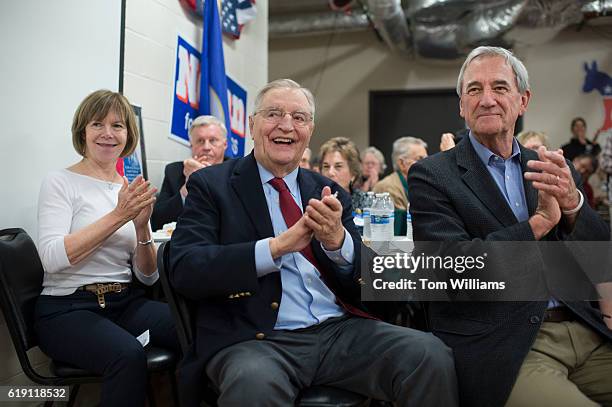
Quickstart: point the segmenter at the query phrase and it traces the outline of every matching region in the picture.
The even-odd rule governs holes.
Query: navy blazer
[[[151,219],[151,226],[154,231],[162,228],[164,224],[176,221],[183,209],[183,202],[180,190],[185,182],[185,177],[183,171],[184,166],[182,161],[178,161],[169,164],[165,167],[163,183],[159,194],[155,203]]]
[[[190,176],[188,183],[188,193],[183,212],[172,236],[169,257],[171,282],[176,290],[197,304],[195,345],[190,353],[184,357],[181,372],[181,391],[194,392],[203,385],[202,374],[206,363],[216,352],[230,345],[271,333],[275,325],[282,294],[280,273],[273,272],[258,279],[255,266],[255,243],[261,239],[275,236],[255,158],[251,155],[199,170]],[[354,266],[352,275],[337,273],[338,268],[324,253],[319,242],[313,239],[311,246],[319,264],[331,273],[325,281],[332,291],[344,301],[363,310],[360,300],[360,237],[354,226],[352,218],[351,198],[338,184],[318,174],[300,168],[297,177],[304,209],[311,198],[320,199],[323,186],[331,186],[332,192],[338,192],[338,198],[343,205],[342,223],[353,239],[355,250]]]
[[[413,165],[408,175],[414,239],[424,241],[461,241],[470,240],[509,241],[535,241],[533,234],[527,221],[519,222],[466,136],[455,148],[432,156]],[[453,349],[458,379],[461,405],[473,407],[486,406],[503,406],[509,395],[523,361],[532,346],[543,319],[547,301],[531,302],[478,302],[430,303],[428,317],[432,332]],[[556,227],[546,236],[546,240],[609,240],[610,233],[607,224],[585,203],[578,215],[575,227],[570,234],[564,233],[561,227]],[[565,302],[584,323],[611,340],[612,334],[606,326],[598,309],[587,302]],[[529,216],[533,215],[537,205],[537,191],[529,181],[523,180]],[[528,171],[526,164],[529,159],[538,160],[537,153],[521,147],[522,172]],[[537,270],[536,257],[526,255],[520,267]],[[581,186],[580,177],[569,163],[576,185]]]

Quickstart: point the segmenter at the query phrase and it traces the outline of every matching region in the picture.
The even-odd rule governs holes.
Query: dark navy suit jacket
[[[279,310],[272,303],[280,304],[282,292],[280,273],[273,272],[258,279],[255,266],[255,244],[257,240],[275,236],[255,158],[252,154],[244,158],[201,169],[190,176],[187,187],[189,191],[184,208],[172,237],[169,257],[171,282],[176,290],[197,304],[196,335],[194,347],[184,359],[180,370],[181,392],[191,393],[183,397],[189,406],[198,396],[197,391],[204,383],[203,370],[208,359],[221,349],[239,342],[255,339],[260,332],[266,335],[273,331]],[[304,209],[311,198],[320,199],[323,186],[330,186],[333,192],[337,192],[343,207],[342,223],[353,239],[355,250],[354,266],[352,275],[337,273],[338,268],[323,252],[318,241],[313,239],[311,246],[320,265],[330,272],[325,282],[342,300],[362,309],[360,301],[360,237],[353,224],[350,196],[336,183],[311,171],[300,169],[297,177]]]

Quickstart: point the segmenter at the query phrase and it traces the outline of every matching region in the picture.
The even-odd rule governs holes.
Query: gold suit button
[[[273,310],[277,310],[279,308],[279,304],[276,302],[272,302],[270,305],[271,309]]]
[[[261,340],[263,340],[265,338],[265,334],[263,333],[258,333],[255,335],[256,339]]]

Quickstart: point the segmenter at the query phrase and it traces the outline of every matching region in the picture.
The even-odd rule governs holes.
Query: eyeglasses
[[[293,123],[296,127],[305,127],[314,119],[310,113],[298,111],[291,112],[287,112],[283,110],[275,108],[270,108],[268,109],[263,109],[256,112],[253,114],[260,114],[262,118],[270,123],[276,124],[280,123],[287,114],[291,116]]]

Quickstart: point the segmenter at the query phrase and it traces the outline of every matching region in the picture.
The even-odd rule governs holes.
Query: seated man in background
[[[399,406],[456,406],[457,391],[454,367],[450,350],[431,334],[389,324],[371,318],[360,303],[360,238],[353,224],[350,195],[336,183],[314,172],[298,167],[314,128],[314,99],[310,91],[291,80],[281,79],[268,84],[257,95],[249,124],[255,151],[246,157],[199,171],[191,176],[184,210],[172,238],[169,257],[171,282],[177,290],[197,304],[195,344],[184,360],[180,374],[182,405],[197,405],[199,394],[207,376],[219,392],[218,406],[293,406],[301,389],[314,385],[326,385],[345,389],[381,400],[395,401]]]
[[[406,179],[410,167],[416,162],[428,156],[427,150],[427,144],[422,139],[408,136],[397,139],[393,144],[392,157],[394,172],[384,178],[376,184],[373,190],[377,193],[389,192],[395,207],[395,235],[402,236],[406,234],[406,212],[409,206],[408,197],[408,185]]]
[[[162,188],[155,204],[151,220],[152,229],[157,230],[162,228],[164,224],[176,221],[181,213],[187,192],[186,183],[192,173],[202,168],[223,162],[227,143],[227,131],[223,122],[213,116],[200,116],[192,121],[189,132],[192,156],[186,160],[171,163],[166,166]]]
[[[304,152],[300,161],[300,167],[306,169],[311,169],[311,164],[310,162],[312,157],[312,153],[311,149],[307,147],[304,151]]]
[[[573,159],[572,162],[576,170],[580,175],[583,183],[583,187],[585,194],[585,198],[588,203],[592,208],[596,208],[596,202],[593,189],[589,182],[589,178],[594,174],[598,167],[598,162],[596,158],[590,154],[580,154]]]

